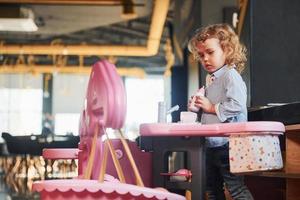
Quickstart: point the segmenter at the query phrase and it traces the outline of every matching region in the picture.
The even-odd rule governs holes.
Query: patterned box
[[[246,133],[246,134],[237,135],[233,135],[229,137],[229,146],[230,168],[231,173],[237,173],[257,171],[264,171],[268,170],[281,169],[283,165],[282,157],[280,148],[278,135],[269,135],[272,133],[266,133],[266,135],[250,135]]]

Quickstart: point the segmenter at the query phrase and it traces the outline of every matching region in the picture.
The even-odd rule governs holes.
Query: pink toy
[[[126,101],[125,90],[121,79],[118,75],[115,66],[104,60],[94,64],[90,77],[86,97],[84,109],[81,116],[80,123],[80,140],[79,149],[60,149],[44,150],[43,155],[47,158],[51,159],[66,158],[79,158],[79,178],[71,180],[50,180],[33,182],[33,190],[41,193],[41,198],[46,200],[51,199],[70,199],[74,200],[81,199],[110,199],[108,200],[131,199],[164,199],[181,200],[186,199],[182,196],[171,193],[161,189],[153,189],[143,186],[151,186],[151,158],[149,153],[144,153],[138,150],[134,142],[129,143],[124,139],[121,130],[119,130],[120,134],[120,140],[110,140],[105,130],[107,128],[120,129],[124,123],[126,114]],[[107,139],[103,142],[101,137],[105,134]],[[142,175],[138,172],[143,170]],[[113,177],[118,176],[119,180]],[[111,158],[107,153],[110,152]],[[126,169],[126,173],[122,172]]]
[[[195,93],[191,101],[191,103],[189,109],[190,111],[197,112],[199,111],[199,107],[198,109],[195,105],[196,98],[199,96],[205,96],[205,88],[203,85],[201,88],[197,90],[196,95]]]

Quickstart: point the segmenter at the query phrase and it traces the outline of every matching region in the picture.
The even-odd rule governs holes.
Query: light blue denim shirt
[[[211,102],[213,104],[215,104],[216,114],[212,114],[203,112],[201,118],[201,123],[204,124],[223,123],[242,122],[247,121],[247,103],[246,105],[247,97],[247,89],[245,83],[240,75],[235,68],[229,68],[225,66],[213,73],[215,77],[214,81],[206,88],[205,95]],[[224,145],[228,142],[228,137],[206,137],[206,143],[208,147],[216,147]]]

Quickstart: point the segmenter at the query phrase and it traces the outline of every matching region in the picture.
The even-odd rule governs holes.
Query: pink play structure
[[[33,184],[33,191],[39,191],[43,200],[68,199],[98,199],[103,200],[140,199],[144,200],[167,199],[171,200],[196,199],[203,199],[204,195],[203,164],[204,146],[202,141],[197,142],[199,138],[214,136],[229,136],[230,145],[230,168],[233,173],[257,171],[283,168],[278,136],[286,130],[281,122],[252,122],[202,125],[198,123],[164,123],[142,124],[139,129],[142,137],[153,138],[153,153],[141,152],[134,142],[130,142],[124,139],[121,129],[124,123],[126,112],[126,99],[125,90],[121,79],[118,75],[115,66],[104,60],[96,63],[92,68],[83,111],[81,115],[80,126],[80,141],[78,149],[48,149],[43,152],[44,157],[50,159],[57,159],[78,158],[79,178],[68,180],[52,180],[38,181]],[[188,168],[172,173],[162,170],[167,169],[165,159],[168,157],[163,154],[172,151],[187,151]],[[172,175],[185,176],[189,183],[181,185],[185,188],[177,188],[186,190],[186,198],[177,194],[171,193],[162,188],[150,188],[154,180],[154,186],[165,186],[166,180],[160,175]],[[106,131],[108,127],[119,131],[119,139],[110,140]],[[107,137],[104,141],[103,136]]]
[[[149,199],[153,200],[157,199],[184,200],[184,197],[167,191],[161,188],[154,189],[150,188],[152,179],[151,170],[151,154],[140,151],[135,144],[124,139],[121,129],[124,123],[126,114],[126,96],[124,87],[121,79],[117,73],[115,66],[104,60],[93,65],[88,85],[84,108],[81,116],[80,125],[80,141],[78,149],[49,149],[44,151],[43,156],[49,159],[55,159],[78,158],[79,178],[68,180],[52,180],[38,181],[33,184],[33,191],[39,191],[43,200],[64,199],[77,200],[81,199],[116,200],[126,199],[130,200],[137,199],[145,200]],[[106,132],[106,128],[111,128],[119,131],[120,136],[118,140],[111,140]],[[104,141],[102,136],[107,136]]]

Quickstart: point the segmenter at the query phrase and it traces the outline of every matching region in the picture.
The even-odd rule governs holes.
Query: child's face
[[[220,43],[219,39],[215,38],[208,38],[210,39],[206,39],[204,42],[200,42],[196,45],[200,59],[200,61],[202,65],[207,72],[212,73],[214,72],[223,66],[224,66],[226,59],[226,55],[221,46]]]

